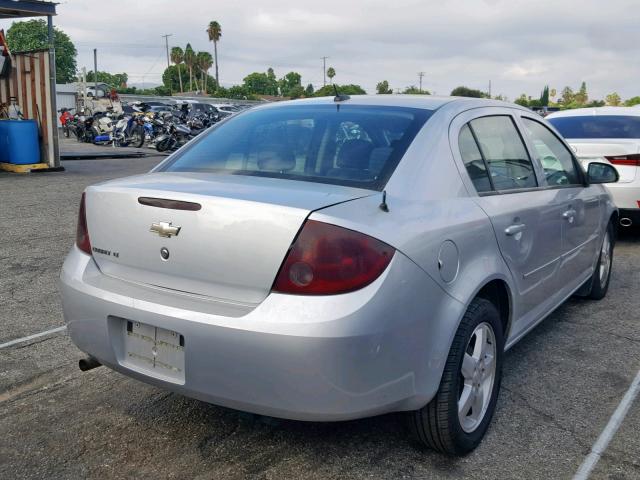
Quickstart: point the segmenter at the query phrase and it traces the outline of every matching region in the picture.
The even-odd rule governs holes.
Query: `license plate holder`
[[[177,332],[132,320],[123,320],[123,326],[124,350],[122,364],[127,367],[145,374],[176,383],[184,384],[185,356],[185,341],[184,336]]]

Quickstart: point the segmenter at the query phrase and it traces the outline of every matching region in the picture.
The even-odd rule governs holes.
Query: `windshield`
[[[261,176],[345,185],[378,190],[383,188],[417,133],[433,112],[429,110],[381,106],[338,105],[294,105],[254,110],[236,115],[212,129],[165,165],[161,166],[160,171],[215,172],[230,174]]]
[[[640,139],[640,116],[606,115],[599,115],[593,116],[581,116],[548,118],[548,120],[565,138],[578,139],[584,139],[588,138],[599,139]]]

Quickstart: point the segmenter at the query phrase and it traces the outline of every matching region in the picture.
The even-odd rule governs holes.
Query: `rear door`
[[[554,193],[541,188],[541,170],[530,157],[510,109],[484,108],[465,113],[457,117],[452,124],[452,132],[458,139],[457,145],[461,160],[468,175],[469,189],[478,192],[477,202],[490,218],[501,253],[513,276],[517,289],[512,334],[517,335],[522,331],[550,304],[558,289],[557,272],[562,258],[562,217],[560,209],[554,202]]]
[[[584,173],[571,152],[552,130],[536,117],[523,114],[520,119],[525,135],[529,142],[532,154],[543,166],[546,188],[555,192],[555,201],[563,208],[562,236],[563,259],[561,263],[560,274],[566,287],[577,288],[589,274],[595,260],[602,217],[600,203],[599,189],[586,185]]]

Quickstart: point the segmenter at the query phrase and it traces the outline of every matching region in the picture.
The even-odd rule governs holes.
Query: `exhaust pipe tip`
[[[85,372],[92,369],[96,368],[102,365],[99,361],[92,357],[88,357],[79,360],[78,365],[81,371]]]
[[[619,222],[621,226],[626,227],[630,227],[632,224],[633,223],[631,219],[626,217],[622,217]]]

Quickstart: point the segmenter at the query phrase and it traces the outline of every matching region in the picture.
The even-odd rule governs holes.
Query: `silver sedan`
[[[518,106],[489,100],[383,95],[311,99],[258,107],[223,121],[145,174],[90,186],[82,196],[76,243],[65,261],[61,276],[65,319],[73,342],[89,356],[80,362],[84,370],[103,364],[126,375],[203,401],[266,415],[302,420],[335,421],[398,411],[407,412],[418,439],[442,453],[463,454],[478,446],[491,420],[500,386],[503,353],[573,294],[600,300],[608,289],[618,212],[602,183],[618,180],[612,165],[593,163],[583,172],[565,141],[540,116]]]

